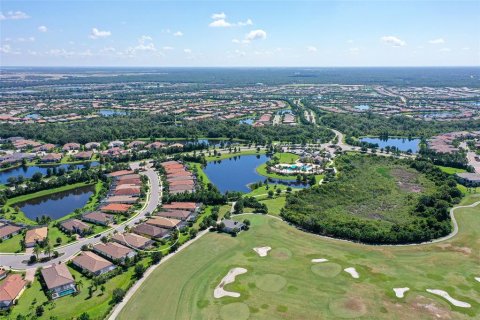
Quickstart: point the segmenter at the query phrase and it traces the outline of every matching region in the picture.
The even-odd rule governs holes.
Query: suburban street
[[[116,231],[119,232],[123,232],[126,226],[131,226],[145,218],[145,215],[154,211],[161,202],[162,195],[161,190],[161,181],[158,175],[151,166],[144,168],[147,170],[139,173],[146,175],[148,177],[150,186],[149,191],[144,208],[135,216],[129,220],[122,223],[93,237],[80,239],[79,241],[56,248],[54,249],[59,252],[60,256],[47,262],[41,263],[37,263],[33,265],[28,265],[27,262],[31,254],[24,253],[12,254],[14,253],[8,254],[4,253],[0,255],[0,265],[15,270],[23,270],[33,268],[37,268],[68,260],[79,252],[82,246],[93,244],[100,242],[100,238]],[[139,168],[139,162],[130,164],[133,170]],[[43,254],[38,257],[46,257]]]

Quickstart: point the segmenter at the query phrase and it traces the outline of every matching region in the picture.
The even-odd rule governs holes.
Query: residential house
[[[153,240],[134,233],[116,233],[112,238],[112,240],[128,247],[134,247],[134,248],[143,250],[149,247],[153,244]]]
[[[89,160],[91,159],[93,155],[93,151],[81,151],[74,155],[74,158],[77,160]]]
[[[83,235],[87,233],[91,230],[91,227],[87,224],[77,219],[71,219],[63,222],[59,225],[61,229],[69,233],[76,233],[80,235]]]
[[[136,140],[137,141],[133,141],[128,144],[128,147],[131,148],[139,148],[143,147],[146,143],[144,141]]]
[[[124,146],[124,142],[117,140],[115,141],[111,141],[108,145],[109,148],[119,147],[123,147]]]
[[[63,156],[61,153],[49,153],[42,157],[40,160],[43,163],[48,163],[57,162],[61,161],[61,160]]]
[[[116,203],[110,203],[100,208],[100,211],[107,213],[119,213],[121,214],[126,213],[129,211],[132,206],[133,205],[128,204]]]
[[[85,148],[88,150],[96,149],[100,148],[101,144],[97,142],[90,142],[85,144]]]
[[[463,185],[464,185],[468,187],[476,187],[480,186],[480,174],[474,173],[465,172],[463,173],[457,173],[456,176],[457,180]]]
[[[185,210],[166,210],[164,211],[159,212],[155,215],[162,217],[173,219],[179,219],[177,220],[187,221],[193,219],[193,215],[194,215],[191,211]]]
[[[21,295],[25,289],[27,282],[23,279],[21,275],[17,274],[9,274],[0,284],[0,310],[4,310],[8,309],[14,305]]]
[[[90,274],[97,276],[108,272],[115,269],[116,267],[114,264],[98,255],[94,253],[89,251],[85,251],[76,256],[72,261],[73,264],[83,270],[88,272]]]
[[[149,237],[154,238],[160,239],[169,236],[169,230],[151,225],[144,223],[142,223],[137,225],[131,230],[135,233]]]
[[[62,148],[63,151],[68,151],[79,150],[81,146],[79,145],[81,144],[75,143],[66,143]]]
[[[157,227],[168,229],[172,229],[178,227],[182,224],[182,220],[163,218],[165,217],[160,217],[156,216],[158,217],[153,217],[147,220],[146,223]]]
[[[22,229],[23,228],[16,226],[7,224],[0,227],[0,239],[5,240],[6,240],[20,233]]]
[[[41,270],[41,274],[44,281],[49,294],[50,294],[52,299],[56,299],[61,297],[75,293],[77,291],[74,278],[73,277],[65,264],[53,264],[52,266],[46,267]]]
[[[93,246],[93,250],[103,256],[113,261],[118,261],[123,262],[127,258],[133,258],[136,254],[135,250],[115,242],[109,242],[107,243],[99,243]]]
[[[36,228],[27,230],[25,236],[25,247],[29,248],[34,246],[38,243],[42,243],[47,239],[48,231],[48,227],[39,227],[41,228]]]
[[[93,223],[106,226],[113,223],[114,221],[114,216],[110,214],[107,214],[99,211],[96,211],[92,212],[86,213],[82,216],[82,220]]]
[[[225,219],[221,221],[224,225],[222,231],[230,233],[235,232],[236,230],[240,231],[244,229],[245,228],[245,224],[241,222],[233,220],[227,219]]]

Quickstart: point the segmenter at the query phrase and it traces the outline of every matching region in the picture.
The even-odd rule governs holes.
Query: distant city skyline
[[[307,66],[318,67],[349,66],[480,66],[480,1],[195,1],[2,1],[0,16],[0,66],[96,66],[217,67]]]

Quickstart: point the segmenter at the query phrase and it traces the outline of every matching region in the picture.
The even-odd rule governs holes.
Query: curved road
[[[150,186],[149,192],[149,196],[147,196],[146,204],[139,213],[132,218],[101,233],[94,237],[84,238],[72,243],[53,249],[60,253],[59,257],[43,263],[37,263],[33,265],[28,265],[26,262],[29,258],[31,254],[22,253],[14,254],[0,254],[0,265],[10,269],[23,270],[33,268],[37,268],[68,260],[79,252],[82,246],[100,242],[100,238],[116,231],[120,232],[124,231],[125,227],[133,225],[137,222],[145,218],[146,213],[150,213],[154,211],[161,202],[161,182],[156,172],[151,167],[147,167],[145,172],[140,172],[148,177]],[[138,163],[131,163],[132,169],[138,168]],[[43,253],[40,257],[44,257]]]

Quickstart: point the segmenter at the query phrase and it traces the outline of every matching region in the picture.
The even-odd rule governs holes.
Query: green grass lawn
[[[42,289],[38,280],[34,281],[31,287],[27,289],[21,297],[17,306],[15,306],[7,319],[16,319],[17,315],[21,314],[27,317],[27,319],[32,319],[35,314],[35,307],[44,303],[44,314],[36,319],[50,319],[54,316],[58,319],[73,319],[84,312],[88,313],[91,319],[99,320],[104,318],[111,307],[109,303],[114,289],[117,288],[127,289],[132,278],[133,272],[133,266],[127,271],[108,280],[105,285],[106,290],[103,295],[99,287],[90,299],[88,296],[88,288],[92,283],[91,279],[84,276],[74,269],[69,268],[77,283],[80,279],[83,284],[80,289],[80,293],[76,296],[69,295],[55,300],[49,303]],[[146,258],[142,263],[145,265]]]
[[[291,153],[283,152],[285,153],[275,153],[274,156],[275,157],[279,158],[279,161],[280,163],[291,164],[295,163],[300,157],[298,155]]]
[[[196,168],[198,175],[198,177],[199,181],[200,181],[206,185],[207,184],[211,182],[207,175],[205,173],[202,168],[202,164],[190,162],[186,164],[193,170],[193,168]]]
[[[453,174],[466,172],[466,170],[462,169],[455,168],[451,167],[440,166],[436,166],[438,167],[444,172],[448,173],[449,174]]]
[[[436,319],[439,315],[445,319],[474,319],[480,317],[480,283],[473,278],[480,276],[478,265],[479,254],[477,248],[480,240],[480,207],[468,209],[457,210],[456,215],[459,222],[460,231],[456,237],[442,243],[417,246],[371,246],[323,238],[301,231],[283,222],[268,216],[259,215],[237,216],[239,220],[249,218],[252,224],[250,230],[242,233],[235,238],[225,234],[209,233],[156,269],[123,309],[118,319],[224,319],[335,319],[350,318],[373,319]],[[239,298],[226,297],[218,299],[213,298],[213,291],[230,269],[236,267],[246,268],[248,272],[237,277],[235,282],[225,286],[225,290],[241,293]],[[455,307],[442,298],[426,292],[426,288],[446,290],[452,297],[471,304],[471,308]],[[260,258],[252,249],[261,246],[273,247],[266,257]],[[404,298],[396,298],[393,289],[402,287],[410,287]],[[360,275],[358,279],[353,278],[342,269],[354,266]],[[480,200],[480,195],[469,195],[463,203],[468,203]],[[330,262],[314,264],[310,261],[316,258],[326,258]]]
[[[24,234],[19,234],[9,238],[11,239],[3,240],[0,244],[0,252],[5,253],[12,253],[21,252],[21,248],[20,241],[22,241],[24,236],[22,235]]]
[[[285,206],[286,201],[286,197],[284,196],[279,196],[271,199],[267,199],[259,201],[266,205],[268,209],[268,213],[272,215],[279,216],[280,214],[281,209]]]

